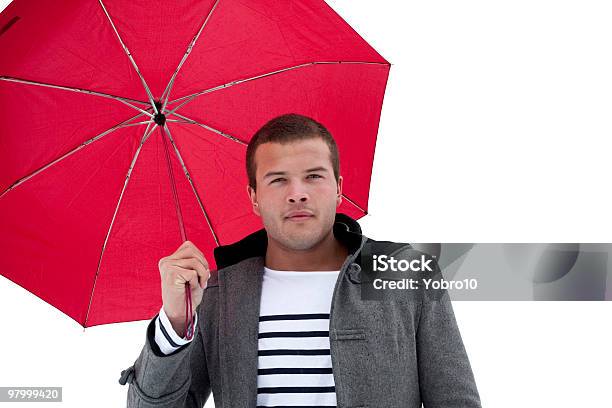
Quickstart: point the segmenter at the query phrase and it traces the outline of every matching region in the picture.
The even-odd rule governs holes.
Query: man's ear
[[[339,176],[338,180],[337,189],[337,200],[336,198],[337,203],[337,207],[339,207],[342,201],[342,192],[343,180],[342,176]]]
[[[257,201],[256,192],[250,185],[247,185],[247,193],[251,202],[253,211],[256,215],[261,216],[261,215],[259,211],[259,205]]]

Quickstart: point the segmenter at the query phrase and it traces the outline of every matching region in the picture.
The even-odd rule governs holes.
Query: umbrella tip
[[[158,125],[163,127],[166,121],[166,117],[165,116],[162,112],[162,103],[159,101],[155,101],[154,103],[156,107],[158,113],[154,115],[154,122]]]
[[[163,113],[159,113],[154,116],[154,122],[158,125],[163,127],[166,121],[166,118],[164,114]]]

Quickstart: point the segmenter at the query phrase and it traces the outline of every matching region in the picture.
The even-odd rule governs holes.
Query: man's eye
[[[271,181],[271,183],[273,183],[279,180],[284,180],[284,178],[278,178]]]
[[[312,174],[307,177],[309,177],[314,176],[320,178],[321,178],[321,176],[316,174]]]

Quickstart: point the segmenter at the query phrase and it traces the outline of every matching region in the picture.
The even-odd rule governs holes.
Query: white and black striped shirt
[[[332,296],[339,271],[280,271],[264,268],[264,272],[259,320],[258,385],[257,407],[336,407],[336,400],[329,341],[329,316]]]
[[[265,267],[264,272],[260,305],[258,352],[257,407],[336,407],[336,397],[329,343],[329,317],[332,297],[339,271],[278,271]],[[162,307],[156,326],[155,340],[163,353],[168,354],[190,341],[182,339],[174,332]]]

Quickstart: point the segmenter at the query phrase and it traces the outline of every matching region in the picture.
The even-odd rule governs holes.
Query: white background
[[[361,221],[365,234],[374,238],[410,242],[611,242],[612,233],[612,195],[608,180],[612,172],[612,52],[612,7],[605,1],[396,1],[336,0],[329,3],[393,65],[384,102],[371,187],[370,214]],[[454,302],[454,307],[485,408],[540,408],[611,407],[612,327],[612,302]],[[63,386],[64,402],[45,406],[125,406],[127,388],[118,385],[119,372],[133,363],[144,344],[146,321],[93,327],[86,330],[58,311],[0,276],[0,386]],[[9,2],[0,0],[2,10]]]

